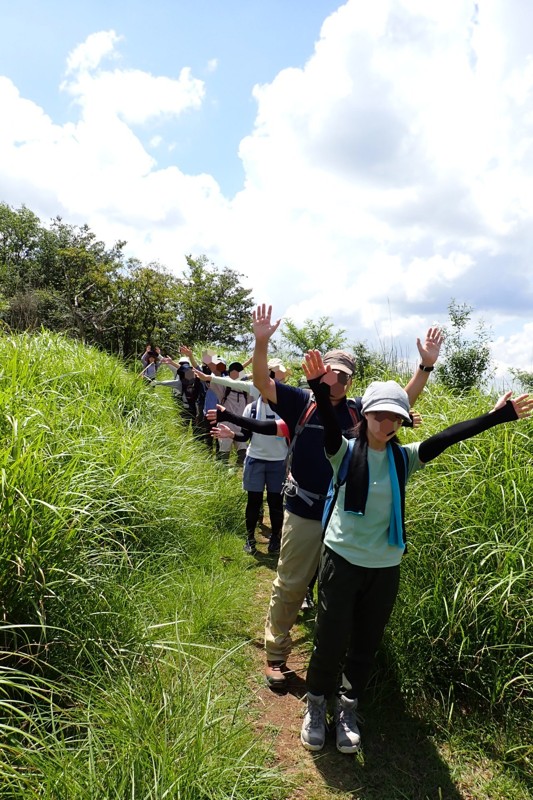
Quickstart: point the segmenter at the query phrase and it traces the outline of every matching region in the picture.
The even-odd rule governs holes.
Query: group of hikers
[[[322,356],[318,350],[308,350],[302,366],[308,386],[293,386],[286,383],[287,371],[278,359],[269,359],[267,348],[281,321],[272,319],[272,307],[260,304],[253,313],[254,352],[249,362],[226,364],[208,350],[200,367],[189,348],[182,348],[183,359],[176,362],[151,349],[143,371],[147,380],[154,381],[158,363],[166,363],[177,371],[173,381],[155,381],[183,392],[185,373],[204,388],[202,399],[202,434],[217,441],[225,460],[235,445],[239,463],[243,463],[243,487],[247,494],[245,517],[247,537],[244,547],[252,556],[256,550],[255,535],[266,489],[271,528],[268,552],[279,555],[265,624],[266,682],[276,692],[286,691],[294,674],[288,664],[292,647],[291,630],[317,573],[318,596],[313,648],[306,679],[306,706],[300,737],[304,747],[314,752],[324,748],[330,710],[339,752],[354,753],[361,747],[360,719],[357,711],[398,592],[401,559],[405,551],[405,486],[410,477],[449,447],[497,425],[529,417],[533,412],[533,398],[525,393],[513,399],[511,391],[504,394],[487,414],[449,427],[423,441],[402,445],[397,435],[402,426],[411,426],[417,418],[412,409],[437,361],[443,340],[441,331],[433,326],[416,342],[420,361],[405,388],[394,381],[372,381],[361,397],[348,397],[355,371],[354,357],[344,350],[333,350]],[[252,361],[252,379],[243,379],[243,370]],[[198,426],[198,394],[194,402],[194,417]]]

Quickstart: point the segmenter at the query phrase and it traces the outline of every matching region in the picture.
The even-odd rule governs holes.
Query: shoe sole
[[[307,742],[301,737],[300,736],[300,740],[304,748],[310,751],[315,752],[321,751],[324,747],[324,743],[317,745],[313,745]]]
[[[274,680],[269,678],[265,675],[265,682],[267,687],[274,691],[285,691],[288,687],[288,681],[286,678],[283,680]]]
[[[361,743],[356,744],[358,745],[346,746],[341,746],[337,745],[337,750],[342,753],[345,754],[353,754],[357,752],[361,749]]]

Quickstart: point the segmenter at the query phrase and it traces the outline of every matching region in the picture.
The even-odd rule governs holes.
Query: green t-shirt
[[[324,542],[329,548],[352,564],[372,568],[392,567],[400,563],[404,548],[389,545],[388,541],[392,504],[392,494],[387,451],[374,450],[368,447],[369,488],[364,515],[344,511],[345,485],[340,487],[336,504],[331,516],[325,535]],[[418,457],[419,442],[403,446],[407,456],[407,480],[416,471],[424,466]],[[349,442],[343,437],[341,448],[330,460],[335,481]]]

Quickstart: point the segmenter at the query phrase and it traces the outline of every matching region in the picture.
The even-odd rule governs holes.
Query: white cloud
[[[527,348],[528,320],[533,302],[533,271],[528,258],[533,249],[533,48],[529,38],[533,9],[517,0],[487,0],[478,6],[467,0],[349,0],[325,21],[314,51],[304,68],[286,68],[269,84],[254,87],[257,114],[254,127],[239,145],[246,181],[234,198],[226,198],[209,174],[187,175],[176,166],[161,168],[143,144],[137,128],[201,108],[207,88],[184,66],[177,78],[120,68],[119,36],[112,30],[91,35],[68,56],[64,88],[79,116],[64,125],[55,125],[40,107],[21,96],[9,80],[0,78],[0,101],[4,110],[0,141],[0,175],[8,202],[23,203],[46,217],[60,213],[72,221],[86,222],[106,241],[125,238],[133,254],[181,270],[185,253],[205,253],[217,263],[243,272],[258,301],[273,301],[276,313],[287,313],[297,321],[328,314],[355,339],[397,335],[412,343],[436,318],[444,319],[450,298],[470,304],[495,323],[497,359],[526,368],[532,358]],[[179,148],[152,131],[147,139],[152,150],[164,146],[178,158]],[[213,58],[207,72],[218,67]]]
[[[84,73],[96,69],[105,57],[117,57],[115,46],[122,39],[112,30],[108,31],[103,31],[89,35],[85,41],[79,45],[68,55],[67,60],[66,74],[79,73]]]

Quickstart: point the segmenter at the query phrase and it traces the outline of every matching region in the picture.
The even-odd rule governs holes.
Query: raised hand
[[[320,351],[316,350],[309,350],[305,355],[305,360],[302,364],[302,368],[306,378],[308,381],[319,378],[327,373],[331,372],[331,365],[324,365]]]
[[[419,413],[414,411],[410,408],[410,414],[412,421],[412,427],[415,428],[420,427],[422,424],[422,417]]]
[[[272,311],[272,306],[267,306],[263,304],[256,307],[258,308],[252,314],[253,320],[252,327],[256,341],[268,341],[280,325],[281,318],[274,322],[271,321]]]
[[[179,349],[180,353],[190,358],[192,357],[192,349],[184,345],[181,345]]]
[[[427,332],[423,345],[421,341],[418,337],[416,342],[421,361],[424,366],[433,366],[437,360],[444,340],[443,332],[437,327],[430,327]]]
[[[527,394],[523,394],[515,398],[512,398],[512,391],[508,391],[498,399],[492,411],[495,411],[504,406],[509,399],[512,403],[518,419],[529,418],[533,413],[533,396]]]
[[[209,409],[206,413],[206,418],[210,424],[215,424],[217,421],[217,412],[225,412],[225,407],[221,405],[217,404],[216,409]]]
[[[195,376],[196,377],[200,379],[201,381],[206,382],[210,381],[212,375],[206,374],[202,371],[193,367],[192,366],[192,370]]]
[[[234,431],[227,426],[220,422],[218,425],[212,428],[210,432],[212,437],[218,439],[234,438]]]

